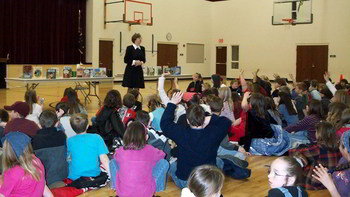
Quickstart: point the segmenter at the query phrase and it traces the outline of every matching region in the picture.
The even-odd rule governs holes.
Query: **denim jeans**
[[[167,174],[169,167],[169,162],[164,159],[162,159],[155,164],[157,165],[152,168],[152,175],[156,182],[156,192],[160,192],[165,190],[167,181]],[[116,187],[116,174],[120,169],[119,163],[117,163],[115,159],[111,159],[109,163],[110,173],[111,174],[112,188],[115,189]]]
[[[287,133],[290,140],[290,142],[289,149],[293,149],[298,147],[299,145],[304,144],[309,144],[310,142],[307,136],[308,131],[300,131],[295,133],[291,133],[285,132]]]
[[[177,177],[175,173],[176,173],[177,167],[177,162],[173,162],[170,166],[169,170],[169,174],[172,178],[172,179],[178,188],[182,189],[188,186],[188,181],[187,180],[183,180]],[[224,164],[223,160],[217,157],[216,160],[216,166],[220,169],[222,170],[224,166]]]
[[[231,155],[238,158],[242,160],[245,160],[245,155],[242,153],[238,151],[233,150],[229,150],[225,149],[220,146],[219,147],[219,148],[217,152],[217,154],[218,156],[223,155]]]

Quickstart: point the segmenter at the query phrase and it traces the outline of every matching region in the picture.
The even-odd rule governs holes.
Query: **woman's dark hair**
[[[323,107],[321,101],[313,99],[309,101],[308,106],[309,110],[308,108],[308,115],[316,115],[321,119],[325,118],[324,117],[324,112]]]
[[[294,157],[283,156],[279,158],[277,158],[286,162],[288,167],[287,166],[286,172],[287,170],[288,177],[296,177],[296,179],[294,185],[298,185],[298,184],[303,182],[302,177],[302,175],[303,171],[301,166]]]
[[[255,110],[257,116],[263,119],[267,118],[266,117],[265,108],[265,103],[264,96],[262,94],[258,93],[252,93],[250,99],[250,103],[252,107],[253,110]]]
[[[122,102],[120,92],[117,90],[109,90],[105,98],[104,99],[104,106],[110,108],[115,108],[119,109],[122,105]]]
[[[331,123],[323,121],[319,122],[321,123],[316,124],[316,140],[318,144],[321,144],[326,146],[329,148],[334,148],[334,149],[339,147],[339,141],[337,137],[335,128],[334,127]]]
[[[0,109],[0,122],[8,122],[9,118],[9,115],[7,111],[3,109]]]
[[[220,87],[221,81],[220,83],[221,79],[220,75],[214,74],[211,76],[213,83],[213,87],[217,88],[221,88]]]
[[[280,102],[279,105],[283,104],[285,105],[289,115],[297,115],[297,113],[292,102],[292,99],[290,94],[283,92],[279,91],[281,92],[278,93],[280,98]]]
[[[329,90],[327,86],[326,86],[319,92],[322,94],[328,99],[332,99],[333,95],[331,91]]]
[[[124,145],[124,150],[139,150],[143,148],[147,144],[146,139],[146,132],[148,132],[145,126],[141,122],[135,121],[131,123],[130,123],[127,128],[124,135],[123,139]]]
[[[221,170],[214,166],[206,165],[196,167],[189,176],[188,181],[188,187],[190,190],[195,196],[202,197],[214,196],[214,194],[219,194],[223,185],[225,177]]]
[[[154,95],[150,95],[148,99],[148,107],[150,112],[154,111],[155,109],[159,107],[163,107],[164,109],[164,106],[161,101],[160,97],[156,94],[152,94]]]
[[[36,103],[37,103],[37,98],[36,91],[34,90],[28,90],[27,92],[26,90],[25,97],[25,102],[28,103],[29,107],[30,111],[29,109],[29,114],[32,114],[33,112],[33,104]]]
[[[81,113],[80,112],[80,105],[81,107],[80,100],[78,98],[77,92],[72,89],[74,91],[68,91],[67,95],[68,99],[68,103],[67,101],[69,108],[69,114]]]
[[[276,105],[274,101],[271,97],[266,96],[264,99],[265,105],[265,110],[271,110],[276,114],[279,116],[279,113],[276,107]]]
[[[136,39],[141,38],[141,34],[137,33],[135,33],[132,37],[131,39],[134,44],[136,40]]]
[[[195,126],[198,127],[203,125],[204,124],[205,116],[205,110],[199,105],[193,104],[195,105],[191,105],[186,111],[187,120],[191,126]]]

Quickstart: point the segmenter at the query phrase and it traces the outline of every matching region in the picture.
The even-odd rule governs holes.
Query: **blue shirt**
[[[281,114],[283,121],[284,119],[287,123],[287,126],[295,124],[299,121],[298,115],[297,114],[295,115],[291,115],[289,114],[287,109],[285,105],[286,104],[283,104],[279,105],[279,113]]]
[[[108,150],[103,140],[99,135],[95,134],[79,134],[67,139],[68,159],[69,169],[68,178],[74,180],[78,179],[82,176],[89,177],[95,177],[101,174],[100,167],[100,161],[99,156],[103,154],[107,154]]]
[[[153,128],[157,131],[161,131],[160,124],[161,119],[163,114],[165,110],[164,108],[160,107],[151,112],[153,114],[152,127]]]

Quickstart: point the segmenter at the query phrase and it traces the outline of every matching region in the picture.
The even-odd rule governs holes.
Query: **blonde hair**
[[[334,96],[335,101],[341,102],[349,106],[350,106],[350,97],[347,91],[345,90],[337,90]]]
[[[219,88],[219,96],[223,101],[224,103],[227,102],[229,106],[229,109],[232,110],[233,110],[232,108],[233,106],[232,95],[231,91],[229,87],[221,87],[223,88]]]
[[[30,143],[28,145],[24,150],[20,157],[18,159],[10,143],[6,140],[5,141],[3,145],[3,150],[2,163],[3,169],[2,173],[4,174],[4,172],[18,165],[25,170],[25,173],[29,173],[32,177],[34,180],[39,181],[40,179],[40,173],[37,168],[39,168],[39,167],[33,159],[33,151],[32,147]]]

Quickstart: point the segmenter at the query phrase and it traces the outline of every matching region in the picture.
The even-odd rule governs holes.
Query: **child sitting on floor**
[[[126,128],[129,122],[134,120],[136,116],[136,113],[134,109],[134,105],[136,100],[133,94],[127,93],[129,94],[125,94],[123,98],[123,105],[119,110],[119,114],[121,119],[125,126]]]
[[[42,100],[41,100],[39,96],[38,97],[35,90],[27,90],[24,97],[25,98],[25,102],[28,103],[29,107],[29,113],[26,118],[26,119],[31,120],[33,121],[39,125],[39,117],[43,110],[44,104],[45,103],[40,103],[44,101]]]
[[[174,141],[177,145],[179,154],[177,161],[171,164],[169,172],[173,180],[178,187],[183,188],[187,186],[187,180],[191,171],[196,167],[205,164],[215,165],[216,163],[221,169],[223,166],[223,162],[221,159],[217,159],[217,151],[221,142],[227,134],[228,129],[231,125],[231,121],[224,117],[219,117],[214,114],[211,117],[210,123],[206,121],[205,110],[199,105],[194,104],[189,107],[186,112],[187,122],[189,123],[190,127],[178,123],[174,123],[174,113],[177,105],[182,99],[183,94],[179,92],[174,94],[163,114],[160,125],[165,136]]]
[[[338,164],[337,168],[329,170],[321,165],[321,164],[314,169],[314,173],[313,177],[322,183],[328,190],[331,193],[332,197],[349,196],[350,189],[349,185],[350,173],[350,147],[349,143],[350,137],[350,131],[346,131],[341,137],[339,149],[343,157],[341,159]],[[331,173],[331,178],[328,173]]]
[[[334,168],[338,162],[341,157],[338,146],[338,142],[335,131],[333,125],[327,122],[321,122],[316,125],[316,138],[317,142],[315,143],[304,145],[300,145],[298,148],[289,150],[289,155],[294,156],[303,168],[303,179],[304,181],[301,185],[307,189],[317,190],[318,189],[324,189],[324,186],[316,179],[312,176],[313,170],[317,165],[322,164],[322,166],[329,168]]]
[[[268,177],[269,185],[271,188],[268,193],[268,197],[307,197],[308,195],[304,188],[297,186],[300,180],[302,172],[302,169],[300,165],[296,160],[296,159],[292,157],[288,157],[284,156],[274,160],[269,168],[268,173]]]
[[[109,160],[107,156],[108,150],[103,140],[100,135],[94,134],[86,133],[88,126],[88,116],[84,114],[73,114],[70,120],[71,125],[73,129],[78,135],[68,138],[67,143],[68,158],[67,159],[69,165],[69,169],[68,178],[74,181],[82,177],[105,177],[105,182],[108,177],[103,171],[101,174],[100,165],[101,162],[103,168],[109,173],[109,166],[108,164]]]
[[[219,89],[219,96],[222,100],[223,102],[223,106],[222,110],[220,114],[220,116],[223,116],[227,118],[233,122],[235,121],[235,119],[233,111],[233,107],[232,94],[230,88],[226,87],[223,87]]]
[[[130,123],[123,138],[124,146],[116,150],[114,157],[110,164],[111,168],[112,186],[116,188],[117,194],[121,197],[129,197],[134,196],[151,197],[155,192],[164,191],[166,180],[167,182],[166,176],[169,166],[168,162],[164,158],[165,155],[163,151],[157,149],[147,144],[147,137],[148,139],[147,128],[141,123],[137,121]]]
[[[58,125],[59,130],[63,130],[67,137],[68,138],[76,135],[75,131],[72,128],[70,122],[70,114],[68,113],[69,109],[69,107],[67,103],[65,102],[60,102],[58,103],[57,103],[55,108],[57,116],[59,120],[59,127]]]
[[[338,137],[341,137],[343,133],[350,130],[350,109],[348,108],[344,110],[342,114],[341,119],[337,126],[337,131],[336,133]]]
[[[46,185],[45,180],[45,170],[43,165],[41,162],[33,153],[32,147],[30,143],[31,142],[31,138],[24,134],[20,132],[11,132],[2,138],[3,149],[2,162],[4,164],[0,181],[0,196],[10,196],[33,197],[53,197],[51,192]]]
[[[161,131],[160,125],[160,121],[165,110],[160,98],[158,95],[154,94],[155,95],[151,95],[148,100],[148,105],[151,124],[152,128],[153,128],[157,131]]]
[[[188,180],[188,188],[186,188],[182,189],[181,193],[181,197],[219,197],[221,194],[221,190],[223,186],[225,177],[221,170],[214,166],[208,165],[203,165],[194,169],[191,173]]]
[[[142,103],[139,101],[138,100],[140,93],[137,89],[131,89],[129,93],[133,95],[134,95],[135,99],[135,105],[134,103],[135,108],[134,111],[136,112],[140,110],[142,110]]]

